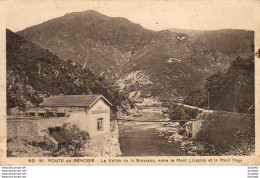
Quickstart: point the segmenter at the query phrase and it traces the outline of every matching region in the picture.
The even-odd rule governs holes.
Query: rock
[[[20,153],[18,152],[14,152],[10,154],[10,156],[15,157],[19,157]]]

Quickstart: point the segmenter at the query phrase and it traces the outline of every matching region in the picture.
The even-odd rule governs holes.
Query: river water
[[[137,122],[133,121],[129,122],[125,122],[119,121],[119,136],[120,148],[123,155],[121,156],[182,156],[189,155],[180,148],[180,144],[176,142],[168,142],[167,134],[162,135],[160,131],[165,125],[160,122]],[[159,112],[151,112],[153,111],[148,112],[142,112],[142,116],[136,119],[138,121],[158,121],[164,119],[164,116]]]

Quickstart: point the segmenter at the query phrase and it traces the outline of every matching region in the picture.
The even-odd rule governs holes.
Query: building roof
[[[58,96],[51,96],[41,103],[40,106],[73,106],[90,107],[94,104],[101,98],[107,103],[111,106],[113,105],[106,99],[106,98],[101,95],[62,95]]]
[[[54,138],[58,143],[69,142],[73,140],[77,139],[77,137],[74,133],[67,130],[63,130],[59,132],[54,132],[49,135]]]

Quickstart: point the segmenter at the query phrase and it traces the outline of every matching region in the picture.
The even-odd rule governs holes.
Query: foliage
[[[208,78],[205,87],[209,93],[210,107],[212,109],[217,109],[221,110],[238,112],[249,113],[254,113],[254,58],[255,57],[251,56],[245,59],[238,57],[232,62],[227,72],[225,73],[219,73],[215,74]]]
[[[56,18],[38,25],[30,27],[22,31],[18,32],[18,34],[27,38],[31,41],[44,48],[50,50],[56,54],[62,59],[71,58],[74,62],[90,68],[97,74],[104,72],[105,74],[109,74],[109,79],[116,76],[114,74],[120,71],[119,65],[126,63],[135,53],[151,42],[157,36],[155,32],[143,28],[139,25],[132,22],[124,18],[112,18],[99,13],[93,10],[82,12],[76,12],[64,15],[63,17]]]
[[[225,154],[246,155],[252,154],[254,151],[255,140],[254,121],[254,116],[252,115],[241,114],[229,113],[224,113],[218,112],[216,113],[208,114],[204,119],[204,121],[202,125],[201,130],[196,136],[195,141],[197,141],[210,144],[214,146],[220,154]]]
[[[65,145],[60,148],[56,150],[53,150],[53,156],[62,156],[77,157],[81,156],[80,151],[82,148],[83,150],[89,139],[89,135],[87,132],[83,131],[80,130],[78,126],[73,124],[73,125],[69,123],[65,123],[64,125],[63,123],[62,130],[63,130],[69,133],[71,140],[66,143],[66,145]]]
[[[206,31],[195,36],[192,36],[193,32],[186,34],[187,31],[183,33],[170,31],[171,30],[154,31],[143,28],[141,25],[133,23],[124,18],[119,18],[109,17],[92,10],[89,11],[69,13],[64,16],[50,20],[38,25],[30,27],[17,33],[40,46],[51,51],[57,55],[62,59],[70,58],[76,63],[89,68],[97,75],[102,73],[106,79],[113,82],[136,71],[143,70],[150,79],[153,85],[136,86],[143,91],[142,94],[165,99],[173,97],[182,97],[196,89],[200,89],[205,83],[207,77],[219,70],[226,70],[232,60],[239,54],[252,53],[250,49],[254,41],[254,31],[234,30],[229,29],[212,31]],[[129,91],[138,90],[132,86]],[[172,61],[169,59],[177,59]]]
[[[184,102],[185,104],[199,107],[203,108],[203,107],[207,106],[208,102],[207,104],[207,100],[206,91],[202,89],[200,90],[194,90],[189,93],[188,96],[187,95],[184,99]]]
[[[234,112],[250,113],[254,113],[254,59],[253,55],[248,57],[237,57],[230,65],[230,66],[226,72],[218,72],[214,74],[207,78],[204,89],[197,90],[190,92],[188,96],[185,99],[183,103],[204,108],[208,107],[208,98],[209,102],[210,109],[216,110],[220,110]]]
[[[196,118],[197,116],[201,111],[200,111],[197,109],[189,108],[179,105],[174,104],[170,104],[168,107],[168,113],[171,120],[191,120]]]
[[[62,94],[66,95],[97,94],[103,94],[113,105],[113,110],[115,111],[125,99],[123,95],[120,94],[116,88],[108,83],[104,78],[95,75],[88,69],[74,63],[70,60],[63,60],[58,57],[47,50],[43,49],[14,33],[9,30],[6,31],[7,41],[6,47],[7,51],[7,108],[9,109],[18,106],[22,109],[27,107],[27,105],[31,103],[37,106],[40,103],[47,97],[53,95],[58,95]]]

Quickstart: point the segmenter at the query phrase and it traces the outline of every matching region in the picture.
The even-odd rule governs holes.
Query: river
[[[165,125],[160,122],[134,122],[136,121],[127,122],[119,121],[119,136],[120,148],[123,156],[184,156],[189,155],[180,148],[180,143],[174,142],[168,142],[167,134],[162,135],[160,131]],[[155,111],[157,112],[151,111],[143,111],[142,116],[136,119],[138,121],[157,121],[165,119],[161,112]]]

